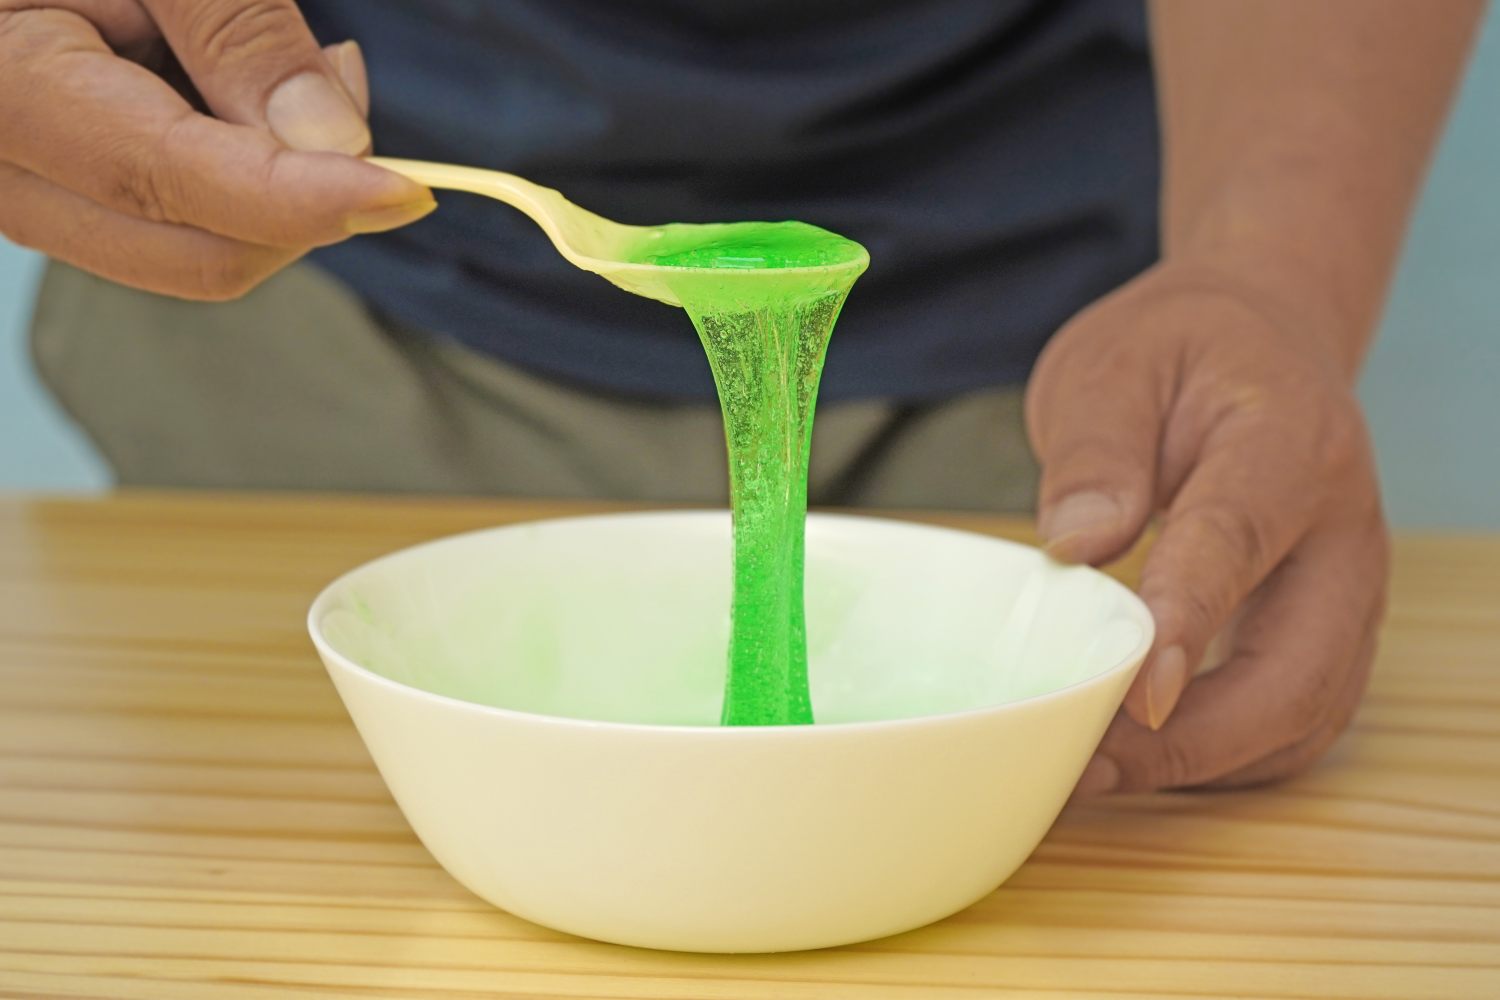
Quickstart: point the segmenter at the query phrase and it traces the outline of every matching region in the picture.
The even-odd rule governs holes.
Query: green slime
[[[810,445],[816,395],[832,328],[853,283],[868,265],[868,253],[860,245],[828,231],[799,222],[661,226],[629,256],[632,261],[673,268],[666,281],[688,313],[707,353],[722,409],[729,460],[734,569],[727,679],[721,720],[724,725],[811,724],[813,719],[808,680],[804,593],[804,537]]]

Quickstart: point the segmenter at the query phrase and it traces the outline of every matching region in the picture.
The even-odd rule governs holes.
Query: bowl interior
[[[661,725],[717,725],[722,697],[730,599],[730,526],[727,513],[697,512],[614,515],[529,523],[450,538],[393,554],[353,571],[327,588],[312,610],[312,624],[331,649],[355,664],[398,683],[464,701],[551,716]],[[1095,570],[1057,565],[1034,549],[969,533],[865,517],[813,514],[807,525],[807,590],[809,672],[818,723],[888,720],[970,710],[1046,694],[1127,666],[1151,641],[1150,615],[1129,590]]]

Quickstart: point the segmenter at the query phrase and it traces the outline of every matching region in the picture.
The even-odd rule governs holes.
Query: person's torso
[[[1157,139],[1143,9],[1125,0],[752,0],[727,5],[687,0],[304,0],[303,7],[321,41],[359,40],[368,60],[378,152],[505,169],[558,189],[582,206],[628,223],[800,219],[840,232],[869,247],[872,267],[855,287],[834,337],[822,390],[825,399],[871,396],[926,398],[1022,379],[1049,334],[1071,313],[1148,265],[1156,253]],[[692,397],[712,395],[709,371],[686,315],[633,297],[565,264],[531,221],[504,205],[462,195],[440,195],[440,211],[413,227],[322,251],[317,258],[393,319],[453,337],[544,374],[620,392]]]

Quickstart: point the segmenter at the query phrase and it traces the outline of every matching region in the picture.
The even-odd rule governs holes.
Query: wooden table
[[[1373,687],[1353,732],[1313,774],[1275,789],[1232,794],[1147,796],[1068,811],[1029,863],[996,894],[947,922],[895,938],[821,953],[736,958],[655,953],[582,941],[522,922],[468,895],[430,860],[387,795],[302,630],[309,598],[335,574],[381,552],[440,534],[580,508],[533,504],[383,500],[360,501],[160,495],[93,500],[0,500],[0,996],[15,997],[247,1000],[331,997],[890,998],[1247,996],[1500,998],[1500,538],[1408,538],[1398,543],[1393,606]],[[995,519],[937,519],[1014,535],[1024,528]]]

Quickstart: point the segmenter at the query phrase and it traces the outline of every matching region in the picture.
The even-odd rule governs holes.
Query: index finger
[[[1158,641],[1126,699],[1126,709],[1140,724],[1160,729],[1215,634],[1224,627],[1235,608],[1267,577],[1311,526],[1321,498],[1309,485],[1319,478],[1293,441],[1253,418],[1224,425],[1206,437],[1200,458],[1169,507],[1160,534],[1143,568],[1139,592],[1156,618]]]
[[[347,155],[289,151],[261,128],[233,125],[196,113],[169,85],[145,69],[115,56],[88,22],[74,14],[53,10],[29,10],[10,15],[8,29],[0,32],[0,121],[5,122],[0,157],[113,209],[153,221],[190,225],[246,242],[283,247],[315,246],[408,222],[431,210],[433,199],[426,187]]]
[[[1374,634],[1383,606],[1386,554],[1380,527],[1350,519],[1319,528],[1299,545],[1296,556],[1284,562],[1256,596],[1236,634],[1231,656],[1223,665],[1194,679],[1183,695],[1181,705],[1159,732],[1151,733],[1125,717],[1115,719],[1099,750],[1115,775],[1113,791],[1134,792],[1222,783],[1235,784],[1278,777],[1310,762],[1349,721],[1367,679],[1374,650]]]

